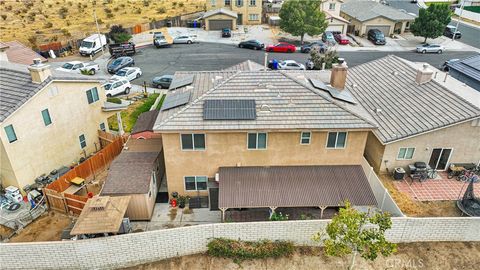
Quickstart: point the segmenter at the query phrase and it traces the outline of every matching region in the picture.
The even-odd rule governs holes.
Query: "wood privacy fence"
[[[98,175],[105,171],[116,156],[118,156],[122,150],[125,139],[124,137],[119,137],[99,130],[99,139],[111,141],[99,151],[77,166],[73,168],[65,174],[44,188],[44,193],[50,208],[63,213],[71,213],[79,215],[88,199],[88,196],[82,196],[68,193],[66,192],[73,184],[69,181],[77,177],[85,178],[85,183],[89,183],[96,179]]]

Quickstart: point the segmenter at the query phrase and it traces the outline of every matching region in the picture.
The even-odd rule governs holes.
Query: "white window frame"
[[[247,146],[247,150],[267,150],[268,146],[268,133],[266,132],[248,132],[247,135],[247,143],[246,141]],[[258,148],[258,134],[263,133],[264,133],[266,139],[265,144],[265,148]],[[249,135],[251,134],[256,134],[256,147],[254,148],[249,148]]]
[[[259,19],[259,14],[249,14],[248,17],[249,17],[248,20],[251,21],[258,21]],[[252,16],[255,16],[255,18],[252,18]]]
[[[188,175],[183,177],[184,189],[184,191],[208,191],[208,177],[206,176],[201,176],[203,175],[198,176]],[[186,187],[186,179],[187,177],[191,177],[195,178],[195,189],[193,190],[187,190]],[[200,178],[203,177],[206,179],[206,182],[205,182],[207,185],[206,189],[199,190],[197,184],[197,178]]]
[[[299,134],[301,135],[300,138],[300,144],[303,145],[310,145],[312,138],[312,132],[310,131],[303,131]],[[309,143],[304,143],[302,142],[304,138],[303,135],[305,133],[309,133],[308,142]]]
[[[207,148],[207,137],[206,133],[181,133],[179,137],[180,141],[181,150],[184,151],[205,151]],[[196,149],[195,147],[194,136],[195,134],[204,135],[204,149]],[[182,139],[182,135],[191,135],[192,137],[192,143],[193,149],[184,149]]]
[[[332,132],[328,132],[327,135],[325,147],[328,149],[346,149],[347,145],[348,137],[348,131],[330,131]],[[338,134],[343,132],[344,134],[345,132],[345,143],[343,147],[337,147],[338,138]],[[328,147],[328,140],[330,133],[337,133],[335,140],[335,147]]]
[[[398,151],[396,156],[396,160],[412,160],[415,154],[416,148],[414,147],[400,147]],[[407,153],[409,149],[413,149],[413,152],[411,158],[406,158],[407,154]],[[400,151],[403,149],[405,149],[405,152],[402,158],[399,158]]]
[[[100,130],[104,131],[105,133],[107,130],[105,122],[101,122],[99,125]],[[103,124],[103,128],[102,130],[102,126]]]
[[[256,0],[249,0],[249,6],[253,6],[251,7],[256,6],[256,2],[257,4]]]
[[[330,12],[331,10],[335,10],[336,6],[336,3],[329,3],[329,8]],[[333,4],[333,9],[332,7]]]
[[[82,134],[78,136],[80,148],[81,149],[83,150],[84,149],[87,147],[87,142],[85,134]],[[80,138],[82,135],[84,140],[83,141],[85,145],[86,146],[82,147],[82,140],[80,140]]]

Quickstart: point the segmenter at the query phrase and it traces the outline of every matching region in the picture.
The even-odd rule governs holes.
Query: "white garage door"
[[[385,36],[389,36],[390,30],[390,26],[386,25],[370,25],[366,27],[366,31],[365,34],[367,34],[370,29],[377,29],[383,32]]]
[[[338,25],[332,24],[334,25],[328,25],[328,26],[326,30],[327,31],[338,31],[342,33],[344,33],[344,25]]]

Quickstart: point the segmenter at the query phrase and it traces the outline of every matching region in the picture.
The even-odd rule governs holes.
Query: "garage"
[[[327,29],[326,30],[326,31],[335,32],[339,32],[344,33],[344,25],[328,25]]]
[[[208,20],[208,26],[209,30],[221,30],[225,28],[233,29],[233,21],[231,20]]]
[[[377,29],[383,32],[385,36],[389,36],[390,32],[390,30],[391,26],[387,25],[370,25],[366,27],[366,32],[364,33],[369,33],[367,32],[371,29]]]

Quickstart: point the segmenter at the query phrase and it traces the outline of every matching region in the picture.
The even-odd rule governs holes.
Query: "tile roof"
[[[391,55],[349,69],[347,77],[347,87],[356,99],[373,118],[378,125],[378,129],[373,131],[382,143],[389,143],[422,133],[480,117],[480,110],[468,101],[440,84],[434,80],[419,86],[415,80],[417,70],[401,58]],[[376,108],[381,111],[376,112]]]
[[[237,18],[238,16],[236,12],[228,9],[222,8],[219,9],[211,10],[204,13],[203,17],[202,18],[204,19],[212,16],[218,14],[222,14],[230,16],[234,18]]]
[[[480,54],[478,54],[467,58],[460,61],[453,62],[453,63],[448,65],[450,69],[454,69],[463,74],[479,82],[480,82]]]
[[[146,112],[145,112],[141,114],[138,118],[136,123],[131,132],[131,134],[135,134],[146,131],[153,131],[153,126],[155,122],[159,112],[158,110],[154,110]]]
[[[359,0],[361,1],[353,0],[342,4],[341,8],[341,12],[342,12],[362,22],[367,21],[373,19],[377,17],[384,17],[391,20],[396,21],[410,20],[413,21],[415,17],[407,13],[401,11],[395,8],[385,5],[379,3],[375,1]]]
[[[37,58],[41,58],[41,62],[47,62],[47,59],[37,53],[30,48],[21,43],[17,41],[11,41],[9,42],[4,42],[4,46],[5,45],[9,47],[6,51],[9,62],[12,62],[20,64],[29,65],[33,63],[33,59]]]
[[[376,126],[345,107],[320,94],[289,76],[288,72],[272,71],[218,71],[216,72],[197,72],[193,85],[182,88],[176,91],[188,91],[192,90],[193,96],[188,104],[171,110],[161,111],[154,126],[154,131],[199,130],[232,130],[287,129],[370,129]],[[257,107],[257,120],[203,120],[203,102],[209,99],[252,99],[256,101]],[[174,79],[181,76],[186,73],[176,73]]]
[[[238,64],[225,69],[223,70],[230,71],[257,71],[264,70],[264,66],[255,62],[250,60],[246,60]]]

